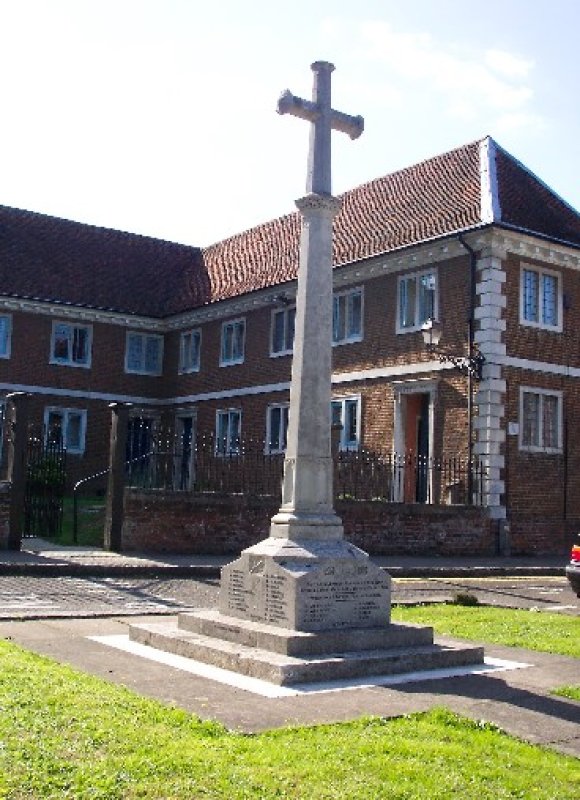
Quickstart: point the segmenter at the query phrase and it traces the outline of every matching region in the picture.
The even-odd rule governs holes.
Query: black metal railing
[[[386,502],[473,505],[482,505],[484,469],[479,461],[459,457],[439,458],[424,456],[410,452],[405,454],[358,450],[338,452],[334,460],[334,484],[336,497],[340,499],[370,500],[375,499]]]
[[[31,434],[27,444],[26,455],[26,479],[23,514],[23,536],[53,536],[60,533],[62,526],[64,494],[66,479],[66,449],[61,439],[47,437],[43,434],[37,435]]]
[[[169,442],[165,439],[152,437],[149,450],[127,462],[127,485],[135,488],[177,490],[183,491],[281,497],[284,455],[280,453],[270,454],[263,442],[233,442],[227,451],[212,437],[201,438],[193,445],[182,447],[179,441]],[[479,462],[458,457],[442,458],[427,457],[413,453],[399,454],[359,449],[338,452],[334,456],[334,487],[336,499],[379,500],[386,502],[473,505],[481,505],[484,470]]]

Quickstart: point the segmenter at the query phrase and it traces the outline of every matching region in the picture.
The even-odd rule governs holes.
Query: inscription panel
[[[389,620],[389,608],[390,592],[389,587],[382,574],[371,575],[365,574],[345,577],[337,576],[313,575],[300,582],[298,605],[298,624],[303,623],[305,629],[316,630],[329,628],[352,627],[356,626],[369,627],[386,624]]]
[[[314,562],[286,559],[283,566],[272,559],[250,559],[244,554],[236,561],[223,569],[218,610],[225,615],[302,631],[315,631],[384,626],[390,622],[390,577],[369,561],[349,558]]]
[[[219,610],[224,614],[288,628],[294,626],[295,622],[293,611],[294,605],[291,601],[294,594],[292,585],[295,580],[273,561],[263,560],[259,563],[243,556],[233,564],[223,569],[219,603]]]

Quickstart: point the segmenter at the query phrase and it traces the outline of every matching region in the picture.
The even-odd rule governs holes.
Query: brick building
[[[489,516],[510,531],[514,551],[562,551],[580,523],[580,342],[575,322],[580,304],[580,215],[489,137],[348,191],[334,223],[334,310],[333,419],[340,423],[341,450],[417,454],[426,460],[455,457],[477,458],[486,470],[477,493]],[[71,481],[106,467],[111,402],[128,402],[146,435],[164,420],[171,420],[177,433],[191,439],[213,434],[217,453],[234,454],[241,438],[261,441],[272,456],[283,451],[288,402],[300,226],[296,212],[203,249],[108,230],[0,206],[0,392],[24,391],[30,394],[33,419],[51,429],[58,427],[67,444]],[[430,473],[421,485],[415,478],[398,482],[396,502],[427,502],[434,497]],[[425,346],[421,328],[429,319],[440,322],[442,337],[436,354]],[[482,374],[473,379],[456,365],[483,356]]]

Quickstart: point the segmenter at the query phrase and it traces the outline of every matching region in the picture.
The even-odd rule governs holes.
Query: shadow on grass
[[[506,681],[497,676],[469,675],[445,680],[444,685],[438,681],[418,681],[413,683],[397,685],[397,690],[409,694],[422,694],[441,695],[443,705],[448,701],[443,698],[463,697],[475,701],[485,701],[506,704],[506,711],[509,715],[509,705],[580,726],[580,706],[572,701],[561,700],[509,685]],[[554,685],[558,684],[557,676],[554,675]],[[525,735],[524,729],[521,735]]]

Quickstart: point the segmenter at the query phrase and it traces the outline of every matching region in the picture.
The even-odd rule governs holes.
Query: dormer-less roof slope
[[[154,317],[160,317],[203,304],[209,300],[209,285],[199,249],[146,237],[92,226],[16,209],[0,206],[0,295],[45,301]]]
[[[580,215],[491,139],[487,137],[360,186],[342,195],[342,208],[334,220],[333,263],[338,266],[494,223],[580,247]],[[298,273],[300,217],[295,213],[252,229],[205,249],[204,260],[210,277],[212,301],[221,300],[294,279]]]
[[[266,223],[202,250],[13,209],[0,207],[0,294],[157,317],[163,317],[296,279],[299,256],[300,217],[297,212]],[[489,137],[364,184],[342,195],[342,207],[334,222],[333,263],[338,266],[393,252],[411,246],[494,224],[580,248],[580,215]]]
[[[342,207],[334,222],[333,260],[335,265],[348,263],[480,225],[480,200],[479,153],[477,145],[469,145],[360,186],[342,195]],[[204,258],[210,276],[213,300],[219,300],[294,279],[298,273],[300,217],[295,213],[257,227],[205,249]]]
[[[557,195],[553,191],[515,159],[500,147],[496,146],[496,166],[498,199],[501,212],[500,218],[495,221],[501,225],[525,232],[536,234],[547,239],[580,247],[580,214]]]

